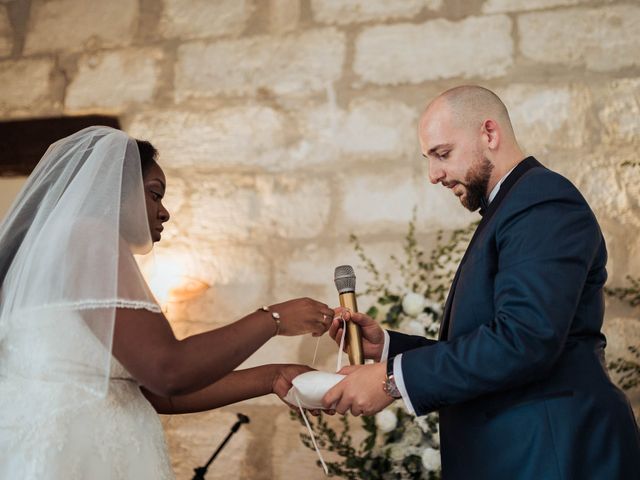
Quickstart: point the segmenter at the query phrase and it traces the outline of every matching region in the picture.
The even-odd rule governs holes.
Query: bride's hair
[[[154,163],[157,163],[158,158],[159,154],[158,151],[149,141],[136,139],[136,143],[140,154],[141,166],[143,176],[144,176],[149,167]]]

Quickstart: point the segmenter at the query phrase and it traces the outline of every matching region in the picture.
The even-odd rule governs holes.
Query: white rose
[[[425,296],[412,292],[405,295],[402,301],[402,308],[404,312],[408,315],[415,317],[421,313],[424,309],[426,304]]]
[[[413,445],[419,445],[423,438],[423,433],[419,426],[412,422],[406,424],[406,428],[404,433],[402,437],[402,443],[408,446]]]
[[[425,336],[425,326],[420,322],[416,320],[411,320],[406,322],[403,322],[402,326],[402,330],[406,333],[412,335]]]
[[[404,446],[399,444],[392,444],[388,451],[389,451],[389,455],[390,459],[394,462],[401,462],[406,456],[406,450]]]
[[[440,470],[441,466],[441,458],[439,450],[428,447],[423,451],[421,458],[423,467],[428,471],[436,471]]]
[[[397,418],[396,413],[388,409],[385,409],[375,415],[375,421],[378,429],[385,433],[389,432],[396,428],[397,424]]]
[[[435,444],[438,446],[440,445],[440,437],[439,430],[432,434],[432,438]]]
[[[430,431],[430,425],[429,427],[428,417],[425,415],[426,416],[414,417],[414,422],[419,426],[421,430],[425,433]]]
[[[426,299],[425,303],[425,307],[429,307],[436,315],[441,315],[442,313],[441,303],[433,301],[432,300]]]

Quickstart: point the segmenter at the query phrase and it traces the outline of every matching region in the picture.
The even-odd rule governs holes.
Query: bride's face
[[[163,229],[163,224],[171,218],[169,213],[162,203],[163,198],[166,190],[166,179],[163,171],[157,163],[153,162],[146,170],[143,177],[147,214],[150,232],[153,242],[158,242],[161,238],[161,233]]]

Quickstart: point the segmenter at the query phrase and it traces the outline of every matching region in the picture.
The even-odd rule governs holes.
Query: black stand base
[[[242,424],[250,422],[249,418],[245,415],[238,413],[238,420],[231,428],[229,433],[204,466],[195,468],[194,470],[195,474],[192,480],[205,480],[205,476],[210,465],[227,443],[234,433],[236,433]]]

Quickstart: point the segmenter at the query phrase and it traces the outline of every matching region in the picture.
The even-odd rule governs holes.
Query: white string
[[[295,392],[294,396],[299,409],[309,433],[314,447],[319,458],[326,475],[328,475],[329,472],[320,450],[316,442],[314,434],[310,424],[301,405],[297,392]],[[346,321],[342,318],[343,329],[338,354],[336,372],[341,369],[343,352],[346,334]],[[320,337],[318,337],[313,357],[312,366],[315,365],[320,339]]]
[[[317,444],[315,438],[313,431],[301,405],[298,396],[296,392],[295,398],[309,433],[314,447],[317,453],[322,465],[326,475],[328,475],[328,469]]]
[[[342,335],[338,354],[336,372],[339,372],[341,368],[342,364],[343,350],[345,341],[346,333],[346,322],[343,318],[342,320],[343,324],[343,331]]]
[[[316,344],[314,353],[313,358],[313,360],[311,364],[312,367],[316,367],[315,366],[320,340],[323,337],[318,337]]]

